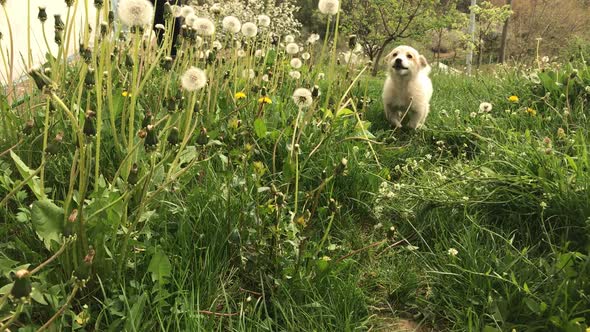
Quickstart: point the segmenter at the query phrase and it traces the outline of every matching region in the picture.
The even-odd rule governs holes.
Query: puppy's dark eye
[[[394,52],[393,57],[395,57],[399,54],[395,53]]]
[[[407,54],[407,58],[410,59],[412,59],[413,58],[412,54]]]

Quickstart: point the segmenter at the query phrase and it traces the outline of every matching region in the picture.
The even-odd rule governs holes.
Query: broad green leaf
[[[165,284],[169,281],[167,280],[171,275],[172,271],[172,267],[170,262],[168,258],[163,251],[156,251],[152,257],[148,268],[148,272],[150,272],[152,276],[152,281],[156,281],[161,284]]]
[[[254,128],[255,132],[258,137],[258,138],[262,138],[266,137],[267,133],[267,127],[263,118],[257,118],[254,122]]]
[[[25,179],[35,172],[29,168],[21,159],[18,155],[11,150],[10,153],[13,160],[19,172],[24,179]],[[27,186],[28,185],[39,201],[47,197],[41,192],[40,181],[36,175],[27,181]]]
[[[52,240],[58,243],[61,243],[61,235],[63,232],[64,210],[56,205],[49,199],[44,199],[33,203],[31,214],[31,220],[34,228],[37,234],[43,241],[47,249],[51,249]]]
[[[353,111],[347,108],[342,108],[336,112],[336,118],[343,116],[349,115],[354,113]]]

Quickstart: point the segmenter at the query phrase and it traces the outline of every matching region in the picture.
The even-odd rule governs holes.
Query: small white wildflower
[[[229,32],[232,33],[238,33],[241,29],[242,26],[240,20],[234,16],[226,16],[222,21],[222,25],[224,30]]]
[[[292,76],[292,78],[297,80],[301,78],[301,73],[298,71],[290,71],[289,74],[291,78]]]
[[[321,13],[328,15],[334,15],[338,13],[339,9],[339,1],[337,0],[320,0],[318,6],[319,9]]]
[[[292,97],[296,105],[301,108],[305,108],[309,107],[313,104],[313,100],[311,91],[309,89],[303,88],[300,88],[296,89]]]
[[[544,63],[548,63],[550,60],[548,56],[543,56],[541,59],[542,62]]]
[[[181,83],[183,88],[188,91],[196,91],[201,89],[206,86],[207,82],[207,78],[206,73],[202,70],[198,68],[194,67],[190,67],[181,77]]]
[[[449,255],[454,257],[458,255],[458,250],[454,248],[450,248],[448,251],[448,253]]]
[[[269,80],[269,76],[268,74],[264,74],[262,77],[262,81],[267,82],[269,82],[270,78]]]
[[[212,48],[217,50],[221,50],[222,48],[222,43],[220,41],[216,40],[212,43]]]
[[[475,112],[471,112],[470,115],[471,118],[473,118],[477,117],[477,113]]]
[[[118,5],[118,10],[117,8],[118,15],[123,23],[128,26],[146,26],[150,25],[153,17],[154,9],[152,3],[147,0],[121,0]]]
[[[543,200],[540,204],[540,206],[543,210],[547,208],[548,206],[549,205],[545,202]]]
[[[285,48],[287,53],[293,55],[298,53],[299,51],[299,46],[295,43],[289,43]]]
[[[293,69],[298,69],[302,67],[302,61],[298,58],[292,58],[290,62],[291,67],[295,68]]]
[[[430,154],[426,154],[426,156],[425,156],[427,160],[431,160],[432,159],[432,155]]]
[[[461,198],[465,201],[469,201],[469,197],[468,196],[464,196]]]
[[[325,73],[319,73],[318,76],[318,80],[323,80],[325,77]]]
[[[479,107],[480,113],[490,113],[492,110],[492,104],[488,102],[482,102]]]
[[[237,52],[237,56],[240,57],[244,57],[246,56],[246,52],[242,49],[239,49]]]
[[[165,30],[165,26],[162,24],[156,24],[155,27],[156,30],[160,30],[164,31]]]
[[[241,30],[244,35],[245,36],[249,38],[255,37],[256,36],[258,32],[258,28],[255,23],[249,22],[248,22],[243,25]]]
[[[265,27],[269,27],[271,23],[271,20],[269,16],[265,15],[259,15],[258,18],[258,22],[260,26]]]

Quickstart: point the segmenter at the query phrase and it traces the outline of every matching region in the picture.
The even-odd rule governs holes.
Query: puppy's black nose
[[[401,58],[397,58],[395,61],[395,65],[397,66],[402,65],[402,60]]]

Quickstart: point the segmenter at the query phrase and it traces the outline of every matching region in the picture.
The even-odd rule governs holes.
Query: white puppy
[[[415,129],[423,125],[429,112],[430,106],[430,101],[433,91],[432,82],[428,76],[431,69],[425,57],[419,54],[414,48],[407,46],[399,46],[385,57],[388,67],[388,76],[384,86],[383,97],[384,109],[386,117],[391,124],[398,128],[402,127],[402,121],[406,115],[406,110],[409,118],[408,127]]]

